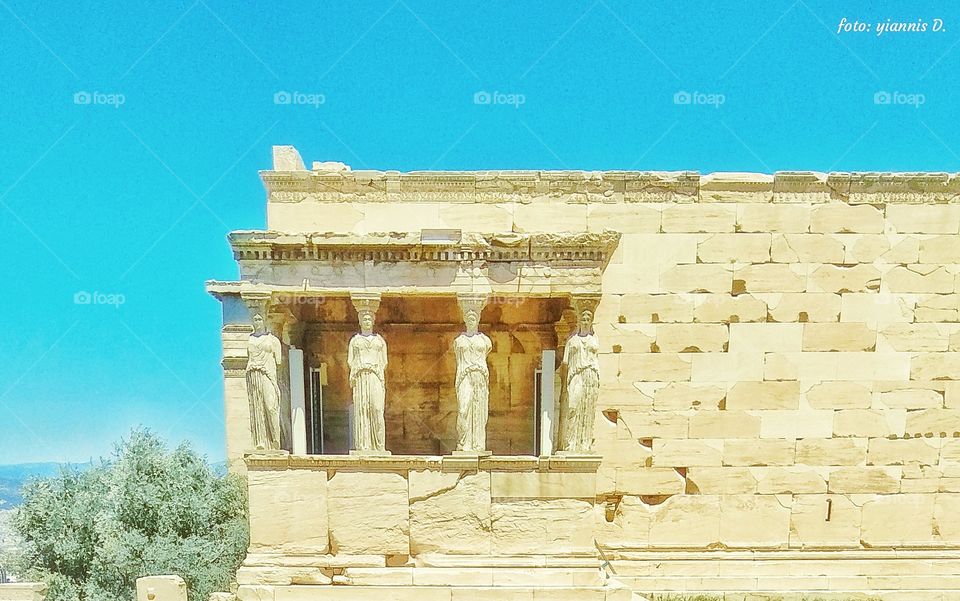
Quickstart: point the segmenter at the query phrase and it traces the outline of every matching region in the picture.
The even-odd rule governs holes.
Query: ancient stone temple
[[[229,468],[249,478],[251,539],[249,553],[236,578],[240,601],[357,600],[629,600],[652,592],[772,591],[838,599],[857,591],[888,599],[955,599],[960,586],[960,232],[960,179],[946,174],[870,174],[791,172],[777,174],[525,171],[427,172],[355,171],[340,163],[315,163],[309,170],[293,147],[274,147],[273,168],[260,173],[267,192],[267,228],[228,236],[241,275],[236,282],[208,281],[207,290],[221,301]]]

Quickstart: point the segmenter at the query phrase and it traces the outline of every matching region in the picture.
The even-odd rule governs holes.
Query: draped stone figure
[[[462,451],[483,453],[486,449],[486,426],[488,415],[489,393],[489,370],[487,364],[487,356],[492,348],[492,343],[486,335],[478,331],[480,313],[479,309],[469,308],[464,311],[466,332],[459,335],[454,342],[454,348],[457,365],[456,379],[455,383],[458,405],[457,431],[458,435],[457,451]]]
[[[564,350],[563,363],[566,367],[566,396],[567,406],[564,415],[562,431],[563,450],[572,453],[590,453],[592,449],[595,417],[595,410],[600,388],[599,371],[599,341],[593,330],[593,313],[588,308],[578,312],[578,330],[568,339]]]
[[[384,374],[387,363],[387,352],[385,340],[378,334],[373,332],[374,312],[368,309],[359,309],[359,319],[361,332],[353,336],[348,346],[348,361],[353,403],[353,448],[357,451],[385,451],[385,431],[384,418],[385,396],[385,379]]]
[[[267,331],[264,317],[256,313],[253,317],[254,333],[250,335],[247,346],[248,360],[245,374],[250,413],[251,431],[254,448],[258,450],[277,450],[281,448],[281,418],[280,414],[281,400],[278,372],[282,362],[282,347],[279,339]]]

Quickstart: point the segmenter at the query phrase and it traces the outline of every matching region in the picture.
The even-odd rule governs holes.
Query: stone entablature
[[[270,203],[325,202],[421,202],[484,203],[555,201],[559,199],[571,203],[668,202],[847,202],[851,204],[910,203],[960,203],[960,174],[943,172],[846,172],[780,171],[773,174],[722,172],[701,175],[695,171],[658,172],[652,171],[468,171],[459,172],[351,170],[343,164],[317,164],[314,169],[307,170],[293,147],[276,147],[273,169],[260,172]],[[277,153],[277,148],[288,149],[283,153]]]

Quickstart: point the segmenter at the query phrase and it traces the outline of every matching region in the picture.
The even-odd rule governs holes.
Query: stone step
[[[887,558],[882,560],[874,559],[783,559],[779,560],[765,559],[760,560],[742,559],[682,559],[638,561],[615,560],[611,563],[615,574],[622,575],[654,577],[847,577],[942,575],[960,574],[960,560],[940,558],[907,559]]]
[[[263,587],[241,586],[237,592],[238,600],[277,601],[637,601],[638,597],[627,588],[593,587],[557,587],[551,588],[535,587],[431,586],[294,586]]]
[[[814,577],[810,576],[761,576],[757,577],[731,576],[706,577],[694,576],[659,577],[655,576],[634,576],[618,574],[614,577],[624,585],[642,594],[646,593],[724,591],[744,591],[777,593],[799,591],[805,592],[850,591],[901,591],[905,590],[928,591],[956,591],[960,596],[960,576],[956,575]]]
[[[559,587],[603,587],[607,579],[599,569],[599,564],[591,568],[513,568],[491,567],[448,567],[346,568],[341,575],[346,584],[379,586],[386,585],[427,586],[483,586],[506,587],[514,586]],[[342,577],[335,577],[336,582]]]

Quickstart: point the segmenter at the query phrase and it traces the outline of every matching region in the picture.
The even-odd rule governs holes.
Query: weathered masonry
[[[960,176],[939,173],[895,174],[791,172],[778,174],[607,172],[356,172],[339,163],[316,163],[308,170],[293,147],[274,147],[274,169],[260,173],[267,191],[267,229],[230,234],[240,280],[206,284],[222,304],[228,458],[232,469],[250,478],[251,548],[237,579],[239,598],[276,601],[300,599],[630,599],[631,591],[805,591],[817,597],[864,591],[892,599],[956,599],[960,579]],[[479,336],[481,378],[465,389],[484,403],[485,448],[463,451],[464,357],[454,350],[462,336]],[[572,451],[565,429],[579,397],[592,409],[590,448]],[[596,360],[599,394],[583,396],[593,380],[573,381],[573,347]],[[383,449],[363,446],[361,401],[382,417]],[[355,337],[368,349],[383,349],[381,363],[351,355]]]

